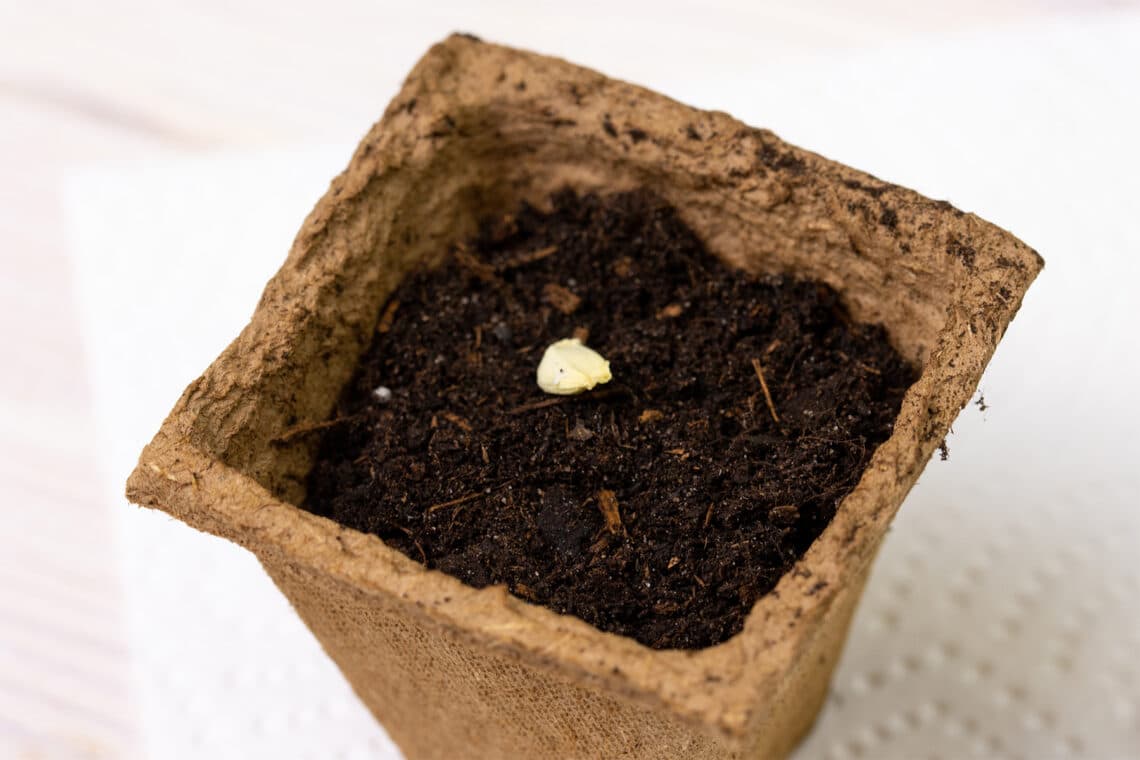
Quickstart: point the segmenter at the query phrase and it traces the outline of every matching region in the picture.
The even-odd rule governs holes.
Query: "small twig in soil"
[[[298,438],[311,433],[327,429],[355,419],[356,415],[341,417],[317,423],[304,423],[293,426],[285,430],[281,434],[270,439],[270,443],[288,443]]]
[[[780,419],[775,408],[769,388],[765,378],[760,360],[754,357],[751,362],[761,386],[767,406],[774,421],[778,425],[780,425]]]
[[[377,332],[384,334],[390,331],[394,320],[395,314],[400,305],[400,299],[392,299],[385,308],[377,325]]]
[[[425,514],[431,514],[441,509],[459,505],[487,495],[486,492],[477,492],[455,499],[435,504],[430,506],[425,510]]]
[[[529,253],[523,254],[501,265],[498,269],[499,272],[541,260],[557,252],[558,246],[548,246]]]
[[[512,409],[507,412],[508,415],[516,415],[535,410],[557,405],[568,402],[574,398],[570,396],[561,396],[563,397],[550,398],[539,401],[521,405]]]
[[[471,432],[472,427],[468,421],[453,412],[443,412],[442,417],[466,432]]]
[[[605,389],[571,396],[560,396],[524,404],[507,411],[507,415],[516,415],[532,411],[575,401],[599,401],[623,395],[635,395],[632,389],[627,386],[619,384]]]

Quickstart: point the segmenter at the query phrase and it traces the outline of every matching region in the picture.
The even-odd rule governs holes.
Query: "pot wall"
[[[831,675],[839,659],[851,618],[865,583],[869,565],[853,578],[818,624],[817,633],[778,688],[766,714],[757,718],[758,731],[740,743],[710,734],[663,711],[653,709],[626,698],[561,679],[505,654],[494,654],[464,640],[460,632],[408,614],[405,607],[347,585],[323,573],[267,556],[258,559],[348,679],[354,690],[410,760],[508,760],[616,758],[710,760],[774,760],[785,757],[811,727],[826,698]]]

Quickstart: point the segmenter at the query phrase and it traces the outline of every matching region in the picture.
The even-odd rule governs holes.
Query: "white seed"
[[[608,382],[612,379],[609,362],[595,351],[587,347],[579,339],[571,338],[555,342],[546,349],[537,369],[537,383],[542,390],[548,393],[558,395],[574,395]]]
[[[379,386],[372,391],[372,395],[379,403],[388,403],[392,398],[392,390],[385,386]]]

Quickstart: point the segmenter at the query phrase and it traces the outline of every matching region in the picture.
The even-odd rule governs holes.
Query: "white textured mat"
[[[1131,291],[1140,272],[1140,97],[1140,16],[1119,16],[1102,21],[1055,24],[901,47],[839,60],[729,72],[694,71],[692,81],[644,82],[703,106],[721,108],[812,149],[961,206],[1007,227],[1042,252],[1048,263],[982,383],[989,411],[969,407],[955,425],[950,462],[933,461],[899,516],[880,556],[825,712],[799,758],[1140,757],[1140,528],[1136,388],[1140,373],[1134,333],[1140,325]],[[346,145],[255,155],[178,160],[84,172],[68,188],[69,227],[110,498],[117,500],[136,455],[187,382],[200,372],[242,325],[308,209],[351,152]],[[163,516],[123,506],[117,513],[136,684],[149,754],[165,758],[314,758],[399,756],[252,558],[235,546],[193,532]]]

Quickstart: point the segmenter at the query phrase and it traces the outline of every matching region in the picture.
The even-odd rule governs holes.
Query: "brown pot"
[[[977,385],[981,373],[1043,260],[1010,234],[970,214],[820,157],[720,113],[694,110],[654,93],[560,61],[455,35],[429,51],[307,220],[244,331],[180,398],[128,481],[129,499],[162,509],[195,527],[230,539],[252,550],[368,706],[409,758],[779,758],[808,731],[821,705],[872,559],[899,505]],[[804,557],[751,612],[740,635],[701,651],[657,651],[513,597],[502,586],[478,590],[417,563],[378,540],[299,509],[316,436],[297,434],[326,420],[372,334],[383,302],[409,267],[473,233],[479,218],[512,210],[524,199],[539,206],[565,185],[606,192],[645,186],[674,205],[715,254],[754,272],[788,272],[826,282],[838,290],[856,319],[884,323],[901,354],[922,367],[921,377],[907,393],[892,437],[878,448],[858,485]]]

